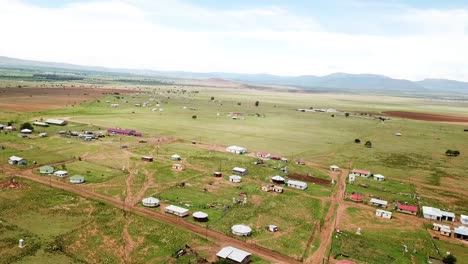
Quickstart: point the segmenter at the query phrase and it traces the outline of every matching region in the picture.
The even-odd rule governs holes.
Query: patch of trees
[[[20,127],[21,130],[25,129],[34,130],[34,128],[31,123],[27,122],[26,122],[24,123],[20,126]]]
[[[57,80],[83,80],[84,78],[84,77],[73,75],[67,75],[49,74],[33,74],[33,78],[38,79]]]
[[[452,150],[448,149],[445,153],[446,156],[452,156],[456,157],[460,155],[460,152],[457,150]]]
[[[451,254],[449,254],[445,256],[442,260],[443,263],[446,264],[455,264],[457,262],[457,258]]]
[[[197,119],[197,115],[193,115],[192,118],[193,119]]]
[[[256,101],[255,104],[256,107],[260,106],[259,105],[259,101]]]
[[[349,117],[351,115],[349,113],[345,113],[345,117]]]

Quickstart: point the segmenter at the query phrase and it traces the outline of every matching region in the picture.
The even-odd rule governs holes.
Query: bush
[[[372,148],[372,142],[370,141],[366,141],[365,146],[368,148]]]
[[[193,119],[197,119],[197,115],[193,115],[192,118]]]
[[[349,117],[351,115],[349,113],[345,113],[345,117]]]
[[[460,155],[460,152],[457,150],[450,150],[450,149],[446,151],[445,154],[447,156],[453,156],[455,157]]]
[[[457,261],[456,257],[451,254],[449,254],[443,258],[442,261],[445,264],[455,264]]]
[[[30,124],[32,123],[27,122],[25,123],[23,123],[20,127],[21,131],[23,129],[27,129],[34,130],[34,127]]]
[[[361,142],[360,139],[355,139],[354,142],[358,144],[362,143]]]
[[[256,101],[255,104],[256,107],[260,106],[259,105],[259,101]]]

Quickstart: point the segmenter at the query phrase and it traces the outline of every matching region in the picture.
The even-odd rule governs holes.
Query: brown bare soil
[[[50,109],[55,109],[63,107],[67,105],[74,105],[86,101],[95,99],[101,97],[105,94],[112,94],[117,93],[122,94],[135,93],[139,92],[135,90],[113,89],[89,88],[0,88],[0,109],[5,110],[23,112],[32,112]]]
[[[467,124],[468,122],[468,116],[461,116],[445,115],[441,114],[423,113],[410,112],[400,111],[385,111],[387,112],[383,112],[383,114],[393,117],[405,118],[410,119],[428,121],[440,122],[459,123],[463,123]]]
[[[288,174],[288,177],[293,179],[300,180],[326,186],[331,186],[331,181],[329,180],[317,178],[312,176],[304,175],[296,173],[291,173],[293,174]]]
[[[1,183],[0,184],[0,188],[6,188],[15,189],[24,187],[24,184],[18,182],[14,179],[11,179],[11,180]]]

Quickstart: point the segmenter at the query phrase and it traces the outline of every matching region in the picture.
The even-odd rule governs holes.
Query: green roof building
[[[84,182],[85,181],[84,176],[79,175],[76,175],[72,176],[68,179],[70,179],[70,183],[79,184]]]
[[[54,171],[54,167],[46,165],[44,166],[39,168],[39,172],[42,174],[52,174]]]

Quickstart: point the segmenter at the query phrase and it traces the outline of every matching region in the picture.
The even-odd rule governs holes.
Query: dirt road
[[[176,217],[136,206],[127,204],[120,200],[87,190],[77,185],[69,185],[69,184],[54,180],[49,180],[49,177],[42,177],[33,173],[32,170],[22,170],[8,166],[2,166],[3,171],[9,176],[14,176],[34,181],[73,193],[89,199],[97,200],[105,202],[115,207],[143,216],[158,220],[158,221],[173,225],[178,226],[208,239],[214,243],[220,248],[223,245],[230,245],[247,251],[251,253],[274,263],[302,263],[294,259],[257,245],[242,241],[213,230],[208,229],[195,225]]]

